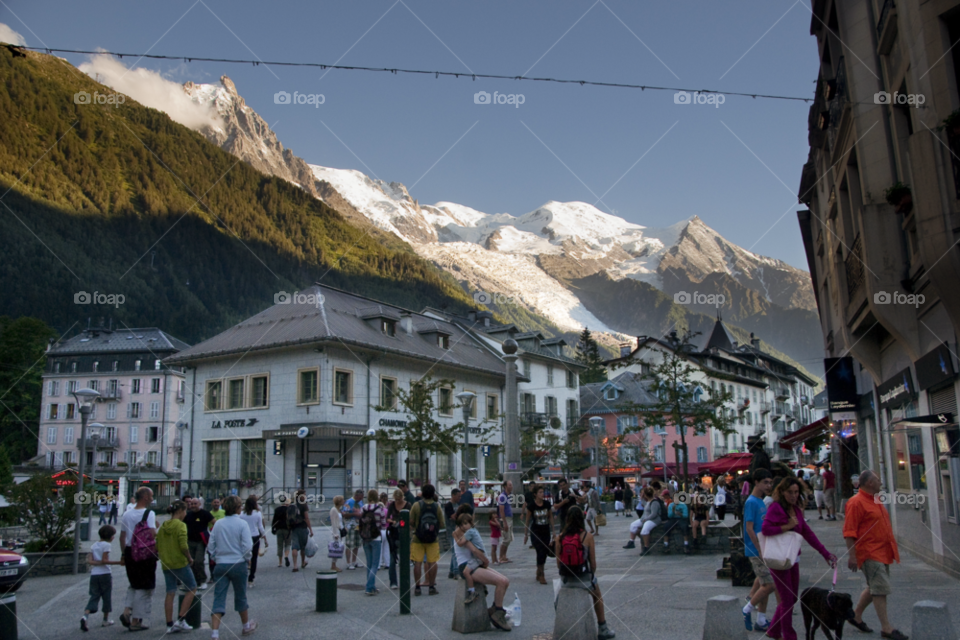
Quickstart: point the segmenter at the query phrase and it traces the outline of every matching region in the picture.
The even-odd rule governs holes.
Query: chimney
[[[482,320],[484,327],[489,327],[492,316],[492,312],[488,311],[480,311],[476,313],[477,320]]]
[[[475,310],[471,310],[468,314],[468,319],[471,323],[476,322],[477,317],[477,313]]]
[[[751,332],[750,337],[750,342],[752,346],[752,347],[758,351],[760,350],[760,339],[755,337],[754,333]]]
[[[643,335],[639,335],[641,336],[637,336],[637,348],[639,348],[643,341],[646,340],[647,336]]]
[[[620,353],[620,357],[625,357],[629,356],[632,351],[632,345],[629,343],[622,343],[619,345]]]
[[[402,311],[400,315],[400,323],[402,328],[408,336],[413,334],[413,325],[412,318],[410,312]]]

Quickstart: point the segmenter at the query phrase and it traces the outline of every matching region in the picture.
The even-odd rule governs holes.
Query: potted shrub
[[[108,463],[104,461],[102,461],[97,463],[97,466],[101,468],[104,468],[108,466]]]
[[[898,181],[886,190],[884,194],[886,201],[890,204],[895,207],[895,212],[905,214],[909,213],[912,208],[912,193],[910,187]]]
[[[126,462],[120,461],[122,462],[118,462],[116,466],[119,468],[126,468],[128,467],[128,463]]]
[[[445,485],[452,485],[456,483],[456,478],[452,475],[448,475],[439,479],[440,482]]]

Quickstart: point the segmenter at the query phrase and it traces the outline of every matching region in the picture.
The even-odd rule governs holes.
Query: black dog
[[[822,624],[824,633],[828,640],[833,640],[832,631],[836,634],[837,640],[841,640],[844,623],[848,620],[853,620],[855,616],[853,603],[850,594],[833,592],[821,588],[809,587],[802,592],[800,600],[806,633],[805,640],[814,640],[816,631]]]

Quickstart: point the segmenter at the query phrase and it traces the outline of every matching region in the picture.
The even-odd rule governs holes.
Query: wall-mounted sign
[[[858,407],[859,396],[857,392],[853,359],[849,356],[839,358],[826,358],[824,362],[828,401],[828,408],[831,412],[836,411],[855,411]]]
[[[408,424],[409,423],[405,420],[390,419],[384,418],[379,419],[379,426],[384,427],[407,428]]]
[[[951,353],[947,345],[942,344],[916,361],[915,365],[919,390],[925,390],[938,384],[952,379],[956,376]]]
[[[489,457],[491,452],[491,446],[489,445],[484,445],[480,448],[482,449],[482,453],[484,457]]]
[[[907,367],[886,381],[877,388],[878,392],[881,408],[899,407],[913,399],[916,395],[910,368]]]
[[[275,440],[274,443],[274,450],[273,448],[274,455],[283,455],[283,440]]]
[[[258,419],[254,418],[247,419],[239,419],[220,421],[216,420],[212,421],[211,429],[227,428],[229,429],[236,428],[251,427],[258,423]]]

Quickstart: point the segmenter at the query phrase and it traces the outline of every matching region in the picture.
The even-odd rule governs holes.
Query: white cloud
[[[27,44],[23,36],[9,27],[9,26],[3,23],[0,23],[0,42],[3,42],[16,45],[23,46]]]
[[[141,68],[129,69],[115,58],[104,55],[93,56],[90,62],[79,65],[80,70],[107,86],[132,98],[143,105],[163,111],[175,121],[196,131],[206,126],[222,127],[222,122],[212,105],[201,105],[194,102],[185,94],[181,85],[163,78],[159,73]]]

